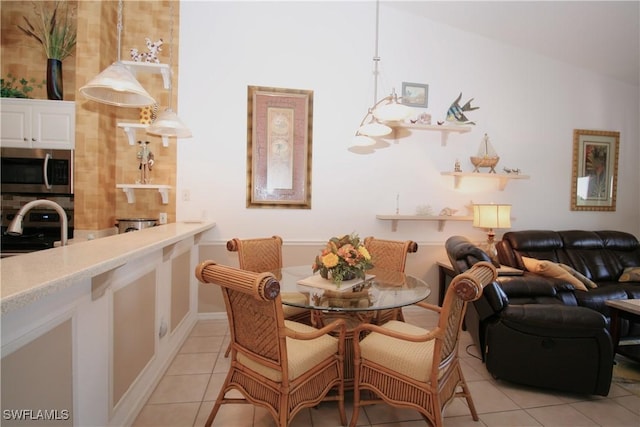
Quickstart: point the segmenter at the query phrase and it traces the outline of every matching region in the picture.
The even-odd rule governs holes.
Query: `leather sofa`
[[[609,300],[632,299],[640,298],[640,281],[619,281],[626,268],[640,267],[640,242],[633,234],[617,231],[595,231],[575,230],[561,231],[539,230],[506,232],[496,245],[500,264],[526,270],[523,259],[530,258],[553,261],[570,267],[597,287],[580,290],[563,280],[534,274],[537,280],[542,279],[546,285],[556,289],[556,296],[564,305],[586,307],[600,312],[610,322],[610,311],[605,302]],[[632,324],[623,320],[621,337],[640,337],[640,324]],[[503,287],[529,285],[532,274],[527,274],[522,283],[522,277],[505,278],[502,282]],[[530,294],[524,298],[537,297]]]
[[[488,371],[496,378],[527,385],[577,393],[607,395],[611,382],[613,362],[613,348],[606,318],[601,312],[572,303],[573,286],[559,281],[549,281],[544,277],[525,271],[522,276],[503,276],[484,288],[482,297],[469,306],[465,319],[465,327],[470,333],[486,364]],[[488,255],[464,236],[452,236],[445,244],[447,254],[456,273],[465,271],[477,262],[490,260]]]

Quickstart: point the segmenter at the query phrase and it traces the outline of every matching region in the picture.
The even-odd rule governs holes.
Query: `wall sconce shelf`
[[[116,125],[123,129],[128,139],[129,145],[135,145],[136,141],[136,129],[146,129],[149,125],[144,124],[140,123],[130,122],[120,122]],[[163,147],[169,147],[169,136],[161,136],[162,142]]]
[[[131,204],[135,203],[135,198],[134,189],[156,189],[160,193],[162,200],[162,204],[168,204],[169,200],[169,196],[168,192],[171,187],[168,185],[137,184],[117,184],[115,188],[122,189],[126,195],[128,203]]]
[[[449,216],[443,215],[437,216],[415,215],[376,215],[376,219],[383,220],[391,220],[391,231],[393,232],[397,231],[398,221],[438,221],[438,231],[442,232],[447,221],[465,221],[469,222],[473,221],[473,216]]]
[[[495,179],[499,180],[499,190],[503,191],[507,184],[509,180],[524,179],[528,179],[531,177],[527,175],[515,174],[508,174],[486,173],[464,172],[441,172],[441,175],[446,176],[454,176],[454,188],[458,189],[462,180],[462,178],[466,177],[479,178],[488,178]]]
[[[120,61],[136,76],[138,71],[143,71],[148,73],[157,74],[161,74],[163,79],[163,83],[164,89],[169,89],[171,86],[171,70],[169,64],[162,64],[142,62],[128,61]]]
[[[441,145],[446,146],[449,134],[453,132],[454,133],[466,133],[470,132],[472,128],[471,126],[449,125],[431,125],[416,123],[405,123],[401,122],[391,126],[394,127],[422,130],[431,131],[436,131],[441,132]]]

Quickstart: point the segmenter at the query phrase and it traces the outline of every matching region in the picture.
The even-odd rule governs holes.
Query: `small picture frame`
[[[618,164],[620,133],[615,131],[603,131],[574,129],[572,178],[571,211],[616,211]]]
[[[402,104],[409,106],[421,108],[428,108],[428,85],[426,84],[403,82],[402,85],[402,91],[401,100]]]

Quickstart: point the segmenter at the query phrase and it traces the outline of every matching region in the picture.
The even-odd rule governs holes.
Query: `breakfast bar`
[[[197,320],[197,281],[192,273],[198,261],[198,243],[216,223],[197,223],[174,223],[88,241],[74,242],[65,246],[2,259],[0,263],[2,278],[2,381],[3,409],[36,409],[52,411],[70,425],[129,425]],[[37,393],[32,388],[8,387],[12,384],[38,384]]]

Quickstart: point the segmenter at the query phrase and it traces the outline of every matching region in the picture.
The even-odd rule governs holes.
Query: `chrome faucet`
[[[7,234],[17,236],[22,235],[23,231],[23,224],[22,224],[24,216],[28,211],[37,206],[46,206],[54,209],[60,215],[61,221],[61,245],[63,246],[67,245],[68,235],[68,221],[66,213],[60,205],[52,201],[44,199],[37,199],[39,200],[34,200],[24,205],[18,212],[7,228]]]

